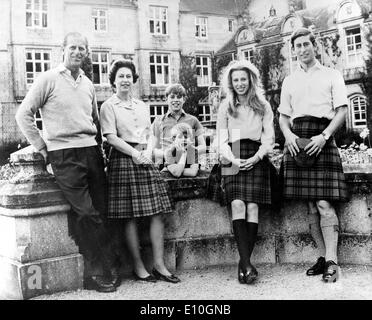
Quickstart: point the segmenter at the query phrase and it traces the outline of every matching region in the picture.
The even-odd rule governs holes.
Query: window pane
[[[30,12],[26,12],[26,26],[32,26],[32,14]]]
[[[40,4],[39,0],[34,0],[34,10],[39,10],[40,8]]]
[[[166,54],[163,58],[165,64],[169,63],[168,62],[168,57]]]
[[[100,12],[100,16],[103,17],[107,16],[106,15],[106,11],[102,10]]]
[[[207,57],[204,57],[203,60],[203,65],[208,65],[208,61]]]
[[[26,5],[26,9],[29,10],[31,9],[31,0],[27,0]]]
[[[166,66],[164,67],[165,77],[165,84],[168,84],[169,82],[169,71],[168,66]]]
[[[49,60],[49,53],[44,53],[44,60]]]
[[[92,62],[98,62],[98,54],[96,53],[92,53]]]
[[[41,63],[35,63],[35,68],[36,72],[41,72],[42,71],[41,68]]]
[[[200,65],[200,57],[196,57],[196,64],[199,65]]]
[[[32,58],[32,53],[30,52],[26,52],[26,58],[27,60],[31,60]]]
[[[162,107],[160,106],[158,106],[156,107],[157,111],[157,115],[161,115],[162,113]]]
[[[161,63],[161,55],[157,55],[156,57],[156,61],[157,63]]]
[[[103,74],[107,74],[108,72],[108,70],[107,65],[104,64],[100,67],[102,67],[101,70]]]
[[[44,63],[44,71],[46,71],[50,69],[50,64],[48,63]]]
[[[152,20],[150,20],[150,33],[154,33],[154,21]]]
[[[32,72],[33,70],[33,66],[32,62],[27,62],[26,65],[26,72]]]
[[[150,63],[154,63],[154,55],[150,55]]]
[[[157,72],[158,74],[162,74],[162,67],[161,66],[157,66]]]
[[[156,66],[152,65],[150,67],[150,72],[151,84],[156,84],[155,75],[155,67]]]
[[[98,84],[100,83],[99,74],[99,66],[98,64],[94,64],[93,67],[93,83]]]
[[[43,0],[42,5],[42,9],[43,11],[47,11],[47,0]]]
[[[107,58],[108,54],[106,53],[102,53],[101,56],[101,61],[103,62],[107,62],[108,59]]]
[[[41,60],[41,53],[39,52],[35,52],[35,60]]]
[[[165,20],[162,24],[163,32],[161,33],[166,34],[167,34],[167,29]]]

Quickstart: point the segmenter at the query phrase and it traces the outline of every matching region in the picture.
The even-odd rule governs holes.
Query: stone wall
[[[205,172],[195,179],[183,178],[176,180],[166,177],[175,202],[175,212],[165,217],[166,261],[173,270],[178,270],[220,265],[236,264],[238,260],[238,253],[232,231],[231,219],[226,208],[221,206],[217,203],[205,198],[208,173]],[[284,204],[283,208],[278,212],[273,211],[268,208],[260,210],[259,219],[258,241],[253,253],[253,263],[313,263],[318,256],[316,245],[310,234],[307,218],[307,205],[298,201],[292,201]],[[372,197],[371,188],[372,174],[346,173],[349,188],[352,196],[350,202],[340,205],[339,210],[340,229],[339,246],[339,263],[372,265],[372,220],[371,205]],[[144,222],[141,226],[144,249],[144,256],[150,267],[151,261],[151,253],[148,236],[148,227]],[[131,268],[129,259],[124,249],[122,258],[124,263],[123,272],[129,272]]]

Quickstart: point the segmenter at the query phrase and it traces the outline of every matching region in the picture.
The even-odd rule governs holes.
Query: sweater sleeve
[[[258,151],[257,150],[257,154],[262,160],[264,156],[265,156],[273,152],[274,145],[275,141],[275,134],[273,122],[273,112],[271,108],[270,104],[266,104],[265,109],[265,113],[263,119],[262,131],[261,138],[261,145]]]
[[[235,158],[229,145],[228,146],[229,138],[228,122],[227,111],[227,104],[222,102],[218,110],[216,130],[217,140],[217,147],[218,153],[222,159],[223,160],[224,159],[230,162]]]
[[[41,136],[36,126],[34,116],[38,109],[42,108],[48,99],[49,93],[51,89],[54,84],[54,80],[46,74],[41,74],[35,81],[24,99],[16,113],[16,121],[22,132],[27,139],[37,150],[41,150],[46,147],[46,143]]]

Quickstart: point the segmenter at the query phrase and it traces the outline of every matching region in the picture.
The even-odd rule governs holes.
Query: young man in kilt
[[[339,268],[337,264],[337,250],[339,223],[334,204],[339,201],[347,201],[347,192],[341,160],[333,136],[337,129],[344,123],[348,104],[346,87],[341,73],[336,70],[321,65],[315,57],[316,41],[311,31],[305,28],[300,28],[291,35],[291,43],[296,53],[299,64],[298,69],[284,79],[281,94],[281,101],[278,110],[280,114],[279,124],[286,140],[281,170],[283,181],[283,194],[285,199],[299,199],[307,201],[310,230],[319,250],[320,256],[314,266],[307,270],[306,274],[310,276],[322,274],[324,282],[335,282],[339,276]],[[310,166],[304,166],[295,161],[300,151],[297,138],[306,138],[310,139],[303,150],[309,158],[316,157],[315,163]]]
[[[103,222],[103,218],[106,214],[106,180],[101,144],[102,140],[98,118],[96,99],[93,83],[85,76],[81,66],[83,60],[88,54],[88,44],[87,39],[77,32],[66,34],[63,44],[63,62],[59,66],[40,75],[33,84],[22,103],[16,114],[16,120],[23,133],[31,144],[42,154],[46,163],[50,162],[57,183],[72,209],[69,215],[69,232],[76,242],[84,258],[84,287],[102,292],[112,292],[116,290],[118,275],[116,269],[114,279],[106,279],[113,269],[113,265],[116,258],[111,249],[110,241]],[[39,110],[43,120],[43,135],[41,136],[34,123],[34,115]]]

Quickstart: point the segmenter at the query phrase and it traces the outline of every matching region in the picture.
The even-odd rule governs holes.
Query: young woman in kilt
[[[270,105],[265,99],[261,90],[258,70],[254,65],[244,59],[240,61],[232,61],[225,70],[223,78],[223,89],[226,95],[219,108],[217,122],[217,142],[221,161],[224,165],[222,172],[228,209],[232,216],[233,231],[237,244],[240,259],[238,267],[238,281],[243,284],[250,284],[257,278],[258,272],[251,262],[251,256],[257,236],[258,224],[259,205],[271,204],[270,173],[269,159],[265,156],[272,152],[274,141],[273,113]]]
[[[127,60],[117,60],[111,67],[109,78],[115,92],[113,96],[103,103],[100,113],[101,119],[102,133],[107,139],[108,143],[112,146],[109,158],[108,171],[108,216],[109,224],[123,225],[126,243],[133,260],[133,274],[136,280],[154,282],[158,279],[174,283],[179,282],[178,278],[169,272],[164,263],[164,227],[161,214],[172,214],[171,203],[166,190],[166,186],[152,160],[152,146],[150,130],[151,126],[149,108],[145,103],[134,98],[132,94],[132,87],[138,78],[134,64]],[[147,271],[141,258],[139,238],[137,228],[137,222],[139,218],[150,218],[150,237],[154,258],[152,274]]]
[[[315,55],[316,42],[313,34],[307,28],[300,28],[291,35],[291,42],[299,62],[299,68],[284,80],[281,93],[280,114],[279,122],[286,141],[281,169],[281,173],[284,182],[283,193],[285,199],[298,199],[307,201],[310,230],[318,248],[320,256],[316,264],[306,271],[309,276],[322,274],[324,282],[335,282],[339,275],[339,268],[337,264],[337,248],[339,224],[334,206],[335,202],[348,200],[347,191],[340,156],[333,135],[345,120],[348,102],[346,87],[340,71],[323,66],[316,60]],[[297,138],[306,138],[312,140],[303,148],[309,157],[316,157],[315,163],[308,167],[300,166],[296,161],[296,157],[300,150],[297,142]]]

